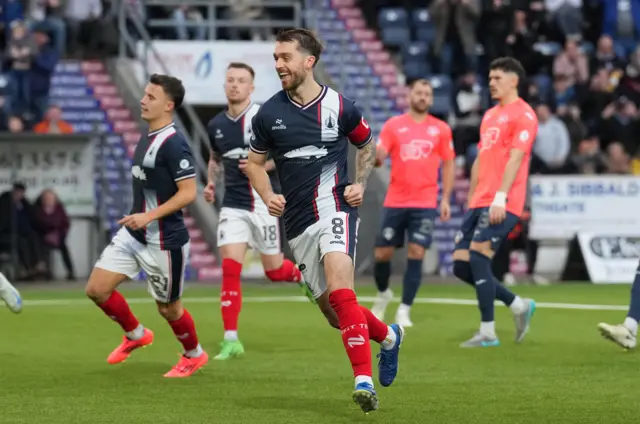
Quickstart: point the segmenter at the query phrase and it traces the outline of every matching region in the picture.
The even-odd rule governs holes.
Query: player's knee
[[[184,312],[183,306],[180,300],[170,303],[157,303],[157,306],[159,314],[168,321],[175,321],[181,318],[181,317]]]
[[[455,261],[463,261],[468,262],[469,260],[469,250],[465,249],[458,249],[453,252],[452,259]]]
[[[453,272],[456,277],[465,282],[473,285],[474,283],[470,265],[468,261],[454,260],[453,265]]]
[[[494,253],[492,249],[491,243],[492,242],[489,241],[485,242],[475,242],[471,244],[470,249],[470,257],[472,256],[474,252],[478,253],[486,257],[490,258],[492,257]]]
[[[407,251],[407,255],[408,259],[417,260],[421,260],[424,258],[426,250],[423,246],[413,243],[409,243]]]
[[[337,315],[331,305],[329,301],[328,292],[326,292],[317,299],[317,301],[319,308],[327,320],[330,326],[334,328],[338,329],[340,328],[339,321]]]
[[[374,253],[375,261],[380,262],[387,262],[391,261],[393,257],[394,249],[391,247],[377,247],[379,248],[375,248]]]
[[[99,284],[93,283],[90,281],[85,288],[85,293],[87,297],[93,301],[98,304],[102,303],[108,300],[112,292],[112,291],[103,286]]]

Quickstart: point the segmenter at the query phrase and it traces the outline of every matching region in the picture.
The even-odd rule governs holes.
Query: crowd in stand
[[[640,0],[393,0],[365,0],[359,2],[372,26],[376,26],[380,8],[403,6],[410,11],[427,7],[433,26],[433,35],[429,48],[428,60],[434,72],[440,72],[447,47],[452,47],[454,56],[462,56],[467,60],[456,60],[450,71],[456,79],[452,97],[457,152],[472,160],[475,155],[480,120],[489,103],[482,82],[486,77],[487,64],[496,57],[507,55],[519,58],[530,77],[521,92],[536,109],[540,122],[540,128],[534,149],[532,172],[546,174],[594,174],[607,173],[640,175],[640,49],[636,44],[640,34]]]

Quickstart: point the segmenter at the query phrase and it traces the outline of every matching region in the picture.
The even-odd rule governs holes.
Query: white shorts
[[[360,219],[355,215],[344,212],[335,212],[334,214],[319,221],[310,226],[301,234],[288,241],[299,268],[304,277],[306,283],[316,299],[322,295],[327,289],[325,273],[323,265],[323,259],[326,254],[332,252],[342,252],[351,256],[355,265],[355,259],[358,229]]]
[[[125,228],[121,228],[101,254],[95,266],[111,272],[123,274],[133,279],[143,270],[147,275],[148,291],[156,301],[163,303],[170,303],[180,299],[183,290],[184,280],[184,271],[189,256],[190,242],[188,242],[179,249],[169,250],[163,250],[159,248],[145,245],[136,240]]]
[[[247,243],[250,247],[264,255],[276,255],[281,253],[280,230],[279,219],[270,215],[267,211],[250,211],[233,208],[223,207],[220,212],[217,234],[217,242],[218,246],[222,246],[232,244]]]

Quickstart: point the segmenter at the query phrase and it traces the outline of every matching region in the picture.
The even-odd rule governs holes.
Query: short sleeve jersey
[[[360,149],[372,141],[371,131],[361,112],[353,102],[330,88],[323,86],[317,98],[303,106],[296,102],[284,91],[277,93],[262,106],[253,120],[253,136],[250,148],[257,153],[270,155],[274,159],[283,194],[286,200],[284,219],[287,238],[291,239],[301,234],[312,224],[341,210],[356,215],[358,210],[348,205],[344,199],[344,189],[349,184],[347,164],[349,142]]]
[[[390,119],[384,124],[380,136],[380,147],[386,151],[391,159],[391,178],[384,203],[384,207],[397,208],[435,208],[437,204],[439,186],[438,181],[438,172],[442,161],[453,160],[455,156],[451,128],[443,121],[429,115],[421,122],[416,122],[408,113]]]
[[[502,182],[504,171],[512,149],[523,150],[525,157],[517,174],[516,178],[507,194],[507,203],[506,210],[517,216],[522,214],[527,194],[527,184],[530,158],[533,144],[537,134],[538,124],[537,116],[531,107],[521,98],[514,102],[505,106],[497,105],[486,112],[481,123],[478,161],[479,171],[477,185],[469,204],[469,208],[478,208],[490,206]]]

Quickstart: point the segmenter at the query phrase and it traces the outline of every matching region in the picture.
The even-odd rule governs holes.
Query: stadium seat
[[[550,76],[545,74],[537,74],[532,79],[535,84],[538,88],[541,97],[543,101],[548,102],[550,99],[552,88],[552,80]]]
[[[408,81],[411,81],[422,78],[427,78],[431,72],[430,67],[426,60],[409,59],[408,61],[404,62],[404,73]]]
[[[451,112],[452,86],[452,81],[448,75],[434,75],[429,79],[433,88],[434,99],[434,103],[431,110],[435,115],[447,115]]]
[[[410,30],[405,27],[389,27],[385,28],[382,28],[382,32],[381,36],[382,40],[385,45],[390,46],[399,47],[405,45],[410,42]]]
[[[422,9],[417,9],[412,12],[412,23],[416,33],[416,39],[427,43],[431,43],[435,36],[435,28],[431,19],[431,16],[426,8],[420,8]]]
[[[616,44],[621,46],[624,50],[624,54],[623,57],[625,57],[631,54],[635,50],[638,45],[637,41],[633,39],[618,39],[620,40],[616,40]]]
[[[426,60],[429,51],[429,47],[426,43],[422,42],[412,42],[402,47],[402,55],[404,61],[417,60]]]
[[[393,27],[398,28],[402,28],[409,29],[409,25],[407,13],[406,9],[402,8],[384,8],[379,10],[378,17],[378,24],[381,29]]]
[[[617,56],[621,58],[626,58],[627,56],[627,52],[624,46],[618,42],[615,42],[614,45],[614,49],[616,53]]]
[[[538,51],[541,54],[545,56],[554,56],[558,54],[562,50],[562,46],[556,42],[540,42],[534,44],[534,50]]]
[[[583,42],[580,46],[581,51],[586,55],[590,56],[593,54],[594,50],[594,45],[591,43],[587,42]]]

